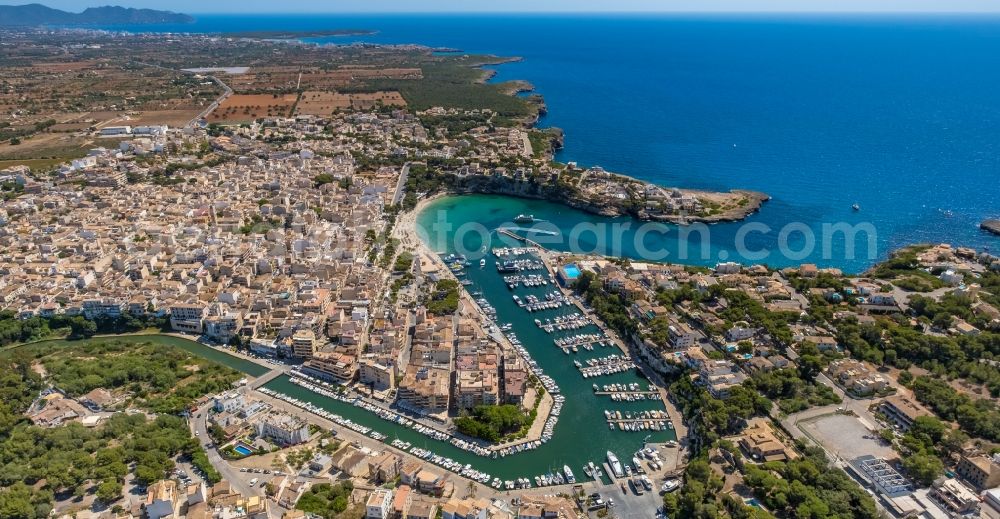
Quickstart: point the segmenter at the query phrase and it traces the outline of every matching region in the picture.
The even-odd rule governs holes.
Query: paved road
[[[222,103],[226,99],[233,94],[233,90],[226,84],[215,76],[207,76],[221,86],[224,90],[223,94],[196,117],[187,123],[188,127],[193,126],[200,120],[205,118]]]
[[[185,126],[188,127],[194,126],[198,121],[204,118],[215,109],[226,99],[233,94],[233,90],[226,84],[217,77],[213,75],[206,76],[222,87],[224,91],[222,95],[197,116],[187,123]],[[134,63],[140,65],[169,71],[182,74],[196,74],[193,72],[185,71],[148,63],[135,61]]]
[[[405,163],[400,173],[395,190],[391,205],[396,205],[400,203],[404,194],[405,186],[408,176],[410,168],[410,163]]]
[[[210,463],[219,471],[224,480],[228,481],[234,489],[246,496],[255,495],[264,496],[264,489],[258,486],[249,487],[247,474],[241,473],[224,460],[215,446],[205,449]],[[213,404],[209,403],[199,408],[192,418],[191,423],[193,431],[203,444],[212,441],[208,432],[207,421],[208,411]]]

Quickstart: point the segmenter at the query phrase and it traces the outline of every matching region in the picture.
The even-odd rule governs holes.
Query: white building
[[[213,405],[215,412],[228,412],[232,414],[238,414],[246,407],[246,401],[244,396],[241,392],[235,391],[231,391],[219,395],[214,398]]]
[[[307,423],[296,417],[287,414],[279,413],[272,413],[263,417],[257,422],[256,429],[259,436],[268,438],[280,445],[296,445],[308,441],[310,435]]]
[[[131,126],[108,126],[100,130],[100,135],[105,136],[109,136],[126,135],[130,134],[132,130]]]
[[[175,304],[170,306],[170,323],[173,330],[200,334],[203,330],[203,322],[206,312],[206,308],[204,305],[192,304]]]
[[[387,519],[390,515],[392,511],[392,491],[385,489],[376,489],[369,496],[366,505],[366,519]]]
[[[125,310],[126,306],[124,302],[112,299],[87,299],[82,302],[82,310],[85,317],[92,320],[98,317],[105,316],[113,319],[122,316]]]
[[[756,330],[743,323],[739,323],[730,328],[726,333],[726,339],[729,341],[736,342],[753,338]]]

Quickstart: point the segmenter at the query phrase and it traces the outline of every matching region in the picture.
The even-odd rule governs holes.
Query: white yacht
[[[607,459],[615,477],[620,478],[624,477],[622,466],[619,460],[612,451],[607,451]]]

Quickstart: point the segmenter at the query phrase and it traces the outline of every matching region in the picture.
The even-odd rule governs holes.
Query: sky
[[[50,7],[77,12],[87,7],[110,5],[168,10],[190,13],[263,13],[270,12],[293,13],[380,13],[403,12],[681,12],[946,12],[1000,12],[1000,0],[613,0],[505,0],[501,2],[478,0],[234,0],[109,0],[0,0],[4,4],[41,3]]]

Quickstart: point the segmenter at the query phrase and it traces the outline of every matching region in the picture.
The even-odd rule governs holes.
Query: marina
[[[591,464],[606,479],[610,473],[600,466],[608,449],[620,452],[633,452],[642,447],[644,441],[667,442],[677,438],[669,426],[658,429],[651,423],[644,434],[628,434],[627,430],[610,429],[603,413],[609,400],[606,395],[597,395],[572,361],[577,359],[584,366],[609,362],[607,348],[615,348],[615,356],[625,357],[600,330],[580,313],[573,302],[550,282],[547,286],[516,286],[512,293],[503,276],[530,274],[517,272],[502,273],[489,266],[491,253],[498,260],[540,259],[534,247],[498,247],[492,249],[479,242],[468,242],[464,250],[488,250],[486,258],[451,258],[451,265],[460,264],[464,277],[472,282],[466,289],[483,312],[489,333],[506,339],[525,361],[532,375],[553,398],[553,406],[538,441],[512,445],[487,446],[476,442],[454,443],[455,436],[430,427],[415,429],[419,417],[405,413],[386,410],[371,404],[363,406],[350,396],[337,395],[336,386],[326,387],[315,383],[311,389],[295,382],[290,377],[279,377],[263,386],[269,390],[311,405],[384,435],[391,441],[409,442],[408,452],[457,473],[468,468],[479,472],[492,488],[512,490],[569,482],[569,475],[563,469],[570,468],[574,479],[595,479]],[[531,295],[540,302],[553,292],[564,298],[563,308],[547,310],[551,315],[532,314],[516,303],[513,294],[524,302]],[[603,375],[601,384],[646,389],[650,383],[631,368],[620,372]],[[614,402],[623,413],[663,412],[663,403],[655,399]],[[560,347],[543,346],[576,335],[582,336],[571,342],[579,352],[568,357]],[[584,444],[577,441],[579,431],[588,431],[589,441]],[[664,413],[662,419],[646,419],[651,422],[668,422]],[[483,268],[467,267],[478,262]],[[536,274],[549,278],[542,270]]]

